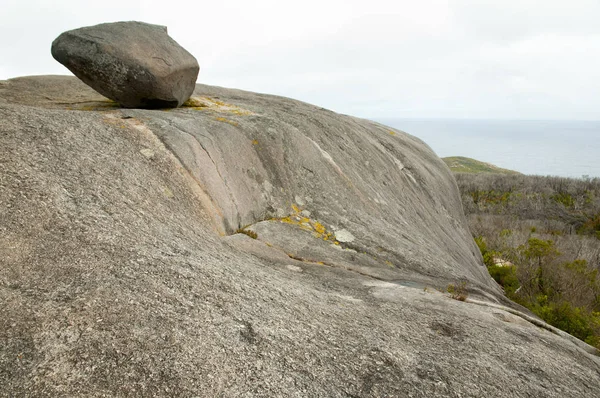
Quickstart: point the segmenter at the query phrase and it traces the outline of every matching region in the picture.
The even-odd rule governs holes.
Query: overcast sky
[[[0,79],[37,74],[71,74],[50,56],[51,42],[63,31],[104,22],[136,20],[168,26],[170,35],[197,58],[202,68],[197,82],[282,95],[306,101],[340,112],[368,118],[427,118],[600,119],[600,0],[359,0],[304,0],[300,2],[269,0],[237,1],[134,1],[0,0]]]

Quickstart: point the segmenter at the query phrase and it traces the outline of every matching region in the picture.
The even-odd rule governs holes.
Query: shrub
[[[600,178],[570,179],[557,177],[484,175],[480,174],[455,174],[472,233],[489,273],[503,287],[507,297],[530,309],[548,323],[600,348],[600,243]],[[448,285],[448,291],[453,298],[460,299],[460,286]]]
[[[492,265],[487,267],[488,271],[492,277],[496,282],[502,286],[507,296],[510,297],[513,295],[520,285],[517,275],[515,266],[506,266]]]
[[[600,318],[597,313],[592,313],[587,311],[581,307],[574,307],[568,302],[552,303],[536,306],[532,309],[537,315],[549,324],[558,328],[592,345],[599,347],[600,339]]]
[[[553,195],[552,195],[551,199],[552,199],[556,202],[561,204],[568,208],[570,208],[574,207],[575,203],[575,199],[569,194],[564,192],[560,192]]]
[[[523,245],[518,248],[524,254],[527,259],[532,259],[541,264],[545,258],[557,256],[561,254],[555,247],[554,241],[550,240],[544,240],[536,238],[529,238],[527,244],[528,245]]]
[[[474,238],[474,239],[482,255],[483,259],[485,265],[489,267],[495,265],[494,258],[499,256],[499,253],[494,251],[488,250],[485,239],[481,236]]]
[[[466,286],[466,281],[465,283],[464,281],[457,285],[451,284],[447,285],[447,290],[450,294],[453,299],[460,301],[464,301],[467,299],[468,295],[467,287]]]

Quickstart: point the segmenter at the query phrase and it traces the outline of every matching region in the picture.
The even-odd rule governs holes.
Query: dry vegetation
[[[481,251],[490,274],[502,285],[508,297],[529,308],[544,320],[599,348],[600,344],[600,278],[598,274],[600,266],[600,179],[576,179],[537,176],[459,173],[455,175],[461,192],[464,209],[468,219],[471,231]]]

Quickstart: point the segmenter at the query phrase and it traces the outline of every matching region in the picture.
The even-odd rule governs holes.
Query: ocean
[[[454,156],[465,156],[526,174],[559,176],[580,178],[585,176],[590,177],[600,177],[600,121],[485,120],[449,119],[378,119],[377,122],[402,130],[423,140],[441,157]]]

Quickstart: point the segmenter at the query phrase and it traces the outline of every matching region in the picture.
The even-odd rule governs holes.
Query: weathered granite
[[[600,395],[600,360],[587,345],[556,331],[515,307],[507,307],[496,284],[489,278],[465,225],[456,186],[447,167],[418,139],[373,122],[352,118],[285,98],[198,85],[192,99],[195,106],[166,111],[126,110],[106,101],[73,77],[27,77],[0,83],[0,396],[136,396],[525,397],[591,397]],[[466,280],[472,293],[465,303],[435,289],[460,280]],[[355,240],[336,243],[334,233],[345,229]]]

